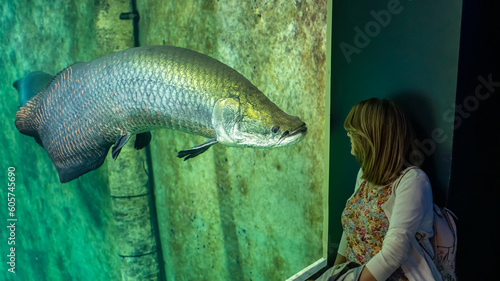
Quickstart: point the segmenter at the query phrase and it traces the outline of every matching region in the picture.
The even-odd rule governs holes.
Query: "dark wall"
[[[499,253],[498,226],[500,212],[499,195],[500,181],[498,176],[500,171],[500,116],[499,112],[500,100],[500,23],[498,16],[500,12],[500,2],[494,1],[464,0],[463,9],[458,81],[457,88],[457,109],[455,123],[456,127],[453,143],[452,173],[448,205],[458,216],[458,273],[461,280],[497,280],[499,275],[497,262]]]
[[[423,167],[430,177],[436,201],[444,205],[449,184],[453,134],[460,32],[461,12],[461,1],[434,1],[430,0],[414,1],[381,1],[361,0],[351,1],[339,0],[333,2],[333,17],[331,127],[330,216],[330,231],[329,256],[334,259],[341,233],[340,216],[347,198],[352,194],[356,176],[359,166],[350,152],[350,145],[343,127],[343,122],[351,107],[359,101],[373,97],[393,99],[403,107],[415,124],[419,133],[419,151],[425,160]]]
[[[331,160],[329,263],[333,263],[340,234],[340,214],[352,190],[358,165],[349,153],[349,142],[342,127],[342,123],[351,106],[363,99],[371,97],[391,98],[400,103],[413,119],[419,132],[420,151],[426,156],[424,168],[431,178],[436,202],[453,210],[459,216],[458,227],[459,246],[457,257],[457,269],[459,280],[491,280],[495,276],[497,256],[500,249],[496,231],[500,213],[499,195],[500,179],[498,175],[500,168],[500,68],[500,3],[495,1],[413,1],[339,1],[334,1],[333,31]],[[395,10],[389,22],[378,30],[371,21],[377,20],[374,15],[387,15],[380,10]],[[366,37],[366,25],[372,25],[372,36]]]

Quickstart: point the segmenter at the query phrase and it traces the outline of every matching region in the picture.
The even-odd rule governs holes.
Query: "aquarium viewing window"
[[[331,2],[312,3],[301,1],[258,1],[243,5],[236,1],[219,2],[203,6],[196,4],[186,5],[172,1],[164,11],[141,1],[137,8],[141,16],[139,27],[140,45],[149,45],[162,43],[190,48],[212,56],[238,71],[252,82],[271,100],[288,113],[300,117],[307,125],[307,134],[304,140],[292,146],[273,149],[241,149],[215,145],[201,156],[187,161],[178,161],[174,154],[165,151],[179,150],[202,143],[206,140],[172,130],[154,130],[151,145],[151,159],[155,185],[155,194],[160,236],[167,279],[240,280],[305,280],[326,265],[328,228],[328,194],[330,115],[330,64]]]
[[[16,225],[16,262],[21,268],[15,278],[22,279],[78,280],[83,276],[90,280],[119,280],[133,278],[140,280],[290,280],[306,280],[326,266],[329,210],[330,104],[332,1],[234,1],[174,1],[146,0],[142,1],[82,0],[75,6],[57,1],[36,0],[28,5],[8,1],[0,5],[0,10],[7,11],[1,19],[7,44],[5,62],[0,67],[6,75],[0,82],[6,93],[1,98],[7,110],[0,112],[7,125],[1,140],[9,146],[2,155],[2,166],[15,168],[16,193],[23,200],[16,201],[16,214],[24,220]],[[133,110],[145,93],[158,93],[158,79],[150,79],[153,72],[166,67],[165,53],[185,54],[189,50],[202,54],[204,62],[222,62],[211,68],[199,68],[197,85],[213,83],[230,89],[233,102],[216,113],[239,112],[243,98],[234,103],[237,92],[250,89],[249,82],[259,90],[256,100],[263,101],[263,95],[289,116],[295,116],[307,124],[307,133],[303,139],[286,147],[261,148],[232,146],[225,142],[216,143],[202,134],[188,134],[181,130],[182,117],[174,129],[147,128],[152,133],[120,130],[111,145],[82,173],[80,167],[65,174],[52,160],[67,152],[58,145],[39,146],[29,129],[27,135],[20,133],[13,119],[19,110],[23,118],[28,116],[26,109],[20,109],[18,95],[12,84],[33,71],[43,71],[46,82],[38,92],[53,90],[50,110],[43,116],[61,116],[62,121],[45,126],[45,130],[62,127],[68,124],[92,124],[58,131],[61,142],[92,130],[104,130],[126,110]],[[75,84],[63,89],[79,89],[82,95],[92,86],[96,92],[69,108],[62,89],[66,82]],[[246,80],[208,80],[205,69],[222,69],[220,77],[237,70]],[[303,135],[306,131],[302,124],[294,130],[284,130],[273,126],[266,129],[285,140]],[[199,148],[200,143],[211,148],[185,162],[177,157],[179,151]],[[123,88],[109,90],[109,74],[116,69],[123,70]],[[171,60],[179,74],[168,76],[185,82],[193,77],[179,60]],[[187,97],[178,115],[200,108],[193,104],[207,92]],[[88,158],[93,160],[95,150],[104,151],[110,140],[86,147]],[[257,119],[259,110],[258,106],[245,108],[245,117]],[[146,62],[153,68],[131,79],[138,67]],[[151,111],[150,105],[138,109],[160,119],[162,110]],[[199,56],[189,53],[183,63],[191,63],[190,58]],[[114,106],[125,100],[128,106],[118,109]],[[145,149],[135,150],[134,145],[143,146],[149,142]],[[117,102],[103,106],[114,96]],[[201,61],[192,59],[195,69]],[[124,123],[137,117],[126,116]],[[96,111],[87,111],[90,105],[95,106]],[[68,114],[59,115],[63,106]],[[95,122],[100,113],[105,118]]]
[[[142,17],[139,23],[140,45],[164,44],[186,47],[209,55],[235,69],[247,78],[278,106],[290,114],[300,117],[307,125],[307,134],[304,140],[294,146],[272,149],[241,149],[215,145],[201,156],[187,161],[179,161],[171,151],[173,144],[176,151],[202,143],[205,139],[171,130],[154,130],[151,145],[151,160],[154,177],[156,204],[162,251],[167,279],[242,280],[305,280],[326,265],[328,226],[328,194],[330,115],[330,62],[331,2],[312,3],[301,1],[257,1],[243,5],[236,1],[213,2],[209,5],[184,4],[171,1],[163,11],[141,1],[137,8]]]
[[[313,275],[323,272],[327,265],[328,257],[329,238],[328,232],[329,232],[329,192],[329,176],[330,162],[328,156],[324,161],[325,177],[325,181],[323,185],[323,194],[324,198],[323,203],[323,234],[322,238],[323,256],[286,280],[287,281],[300,281],[307,280]],[[332,9],[332,1],[328,1],[327,6],[327,29],[326,34],[327,38],[326,43],[327,44],[326,51],[326,66],[325,73],[326,71],[325,86],[325,122],[324,130],[326,135],[325,139],[326,155],[330,155],[330,108],[331,78],[330,80],[331,72],[332,32],[332,18],[333,14]]]

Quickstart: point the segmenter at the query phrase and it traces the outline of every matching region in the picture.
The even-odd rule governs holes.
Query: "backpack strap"
[[[433,262],[443,281],[444,280],[456,281],[455,261],[456,257],[457,241],[457,229],[455,221],[458,220],[456,215],[448,209],[444,207],[440,207],[433,203],[433,214],[434,218],[433,223],[433,229],[434,233],[432,237],[427,237],[425,233],[416,232],[415,238],[422,250],[422,255],[427,256],[426,260],[429,262]],[[393,195],[395,196],[396,189],[405,174],[410,170],[417,167],[412,166],[405,169],[401,174],[394,182],[392,186]],[[430,246],[426,243],[424,239],[428,239]]]

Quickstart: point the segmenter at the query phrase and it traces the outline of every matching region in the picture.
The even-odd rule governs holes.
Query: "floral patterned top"
[[[365,264],[382,249],[383,240],[389,229],[389,221],[381,206],[387,201],[392,192],[391,185],[381,186],[370,188],[367,187],[367,182],[365,179],[361,184],[359,188],[347,202],[342,215],[342,222],[347,244],[346,257],[348,261],[354,261],[361,264]],[[408,281],[400,267],[386,280],[395,281]]]

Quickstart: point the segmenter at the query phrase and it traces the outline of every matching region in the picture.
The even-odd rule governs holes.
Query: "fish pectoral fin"
[[[136,135],[136,138],[134,146],[135,149],[138,150],[142,149],[150,143],[152,137],[150,132],[145,132]]]
[[[187,159],[193,158],[203,153],[204,152],[217,142],[218,141],[214,138],[200,145],[191,148],[186,150],[179,151],[177,155],[177,157],[182,158],[184,158],[184,161],[189,160]]]
[[[114,160],[116,160],[123,146],[127,143],[131,136],[132,135],[120,133],[117,137],[116,141],[112,148],[112,156]]]

